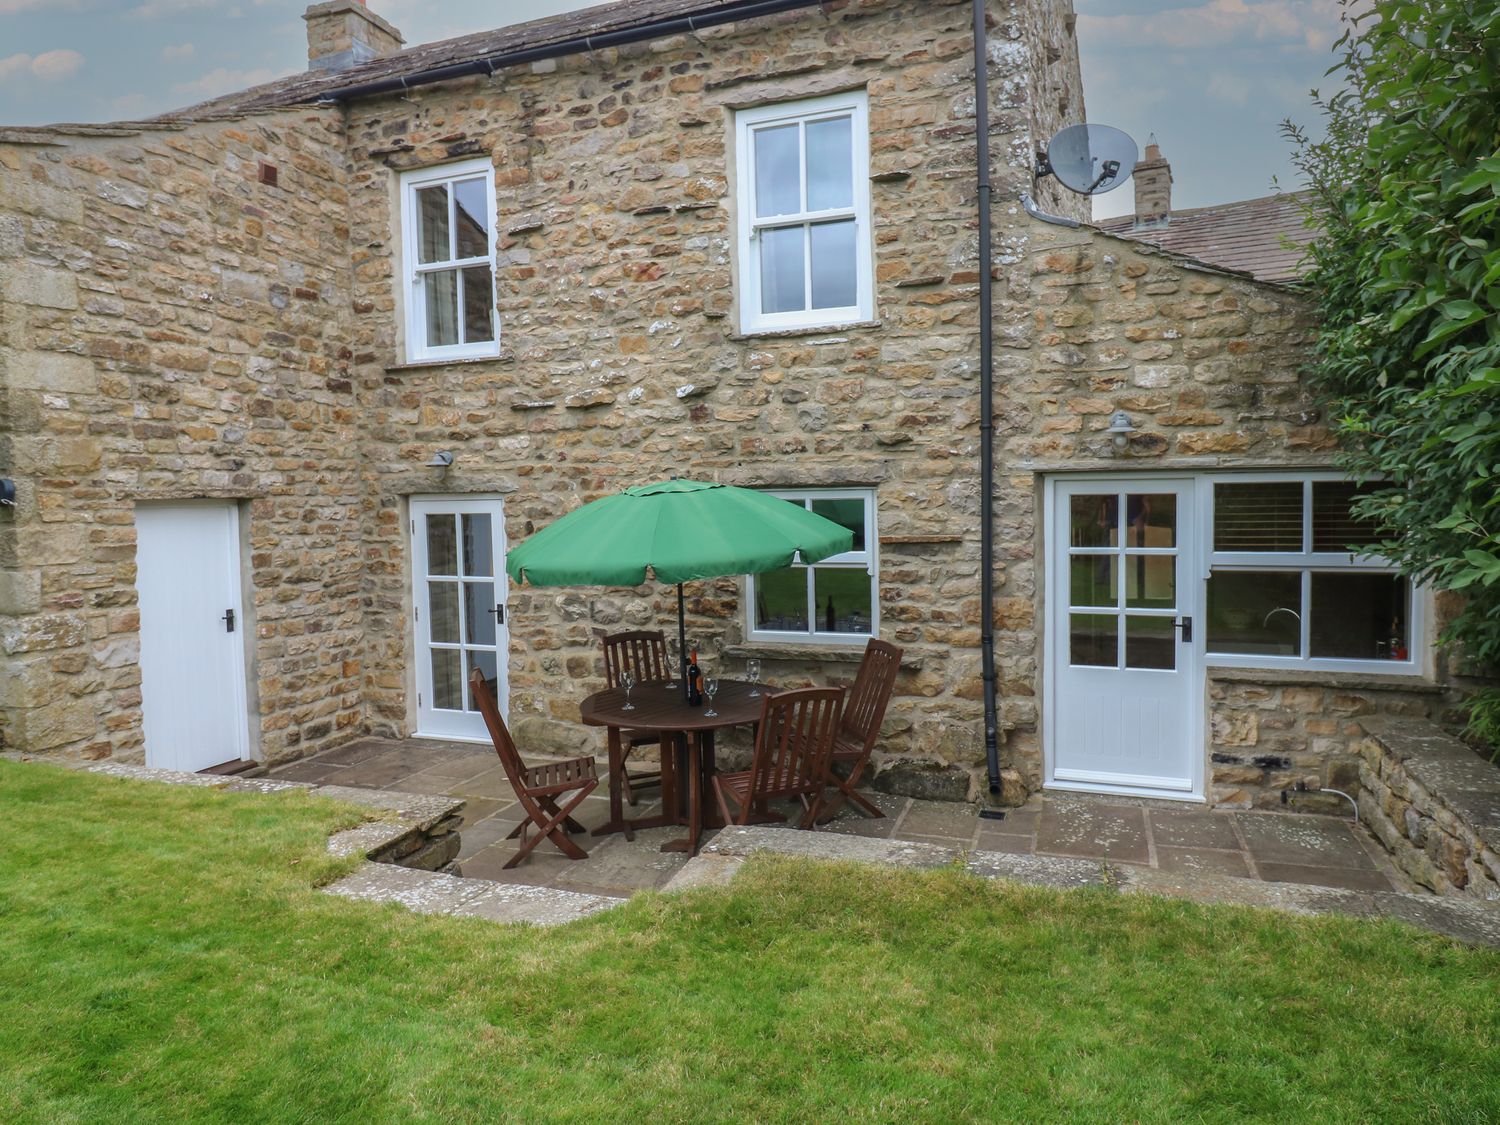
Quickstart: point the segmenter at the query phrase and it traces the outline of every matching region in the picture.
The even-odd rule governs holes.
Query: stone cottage
[[[1377,710],[1422,714],[1441,702],[1427,596],[1350,546],[1361,541],[1317,406],[1299,381],[1309,317],[1296,292],[1081,226],[1087,202],[1036,176],[1036,148],[1085,112],[1070,0],[982,1],[978,76],[970,0],[633,0],[403,51],[398,30],[353,0],[310,7],[308,72],[146,122],[0,130],[0,471],[16,481],[16,505],[0,511],[0,735],[5,749],[199,769],[250,758],[279,763],[366,734],[481,738],[464,679],[486,669],[526,750],[597,744],[577,723],[577,700],[600,685],[599,632],[670,622],[676,605],[664,589],[508,589],[505,549],[579,503],[671,473],[769,489],[850,525],[856,550],[814,567],[690,586],[688,627],[711,663],[733,674],[754,657],[777,684],[848,681],[868,635],[898,642],[907,655],[879,752],[879,786],[969,799],[990,788],[1012,803],[1042,785],[1249,806],[1347,779],[1355,716]],[[981,248],[975,117],[986,115],[993,237]],[[993,371],[993,490],[981,495],[982,376]],[[995,675],[983,676],[986,600],[993,604]],[[985,688],[993,686],[995,761],[987,762]]]

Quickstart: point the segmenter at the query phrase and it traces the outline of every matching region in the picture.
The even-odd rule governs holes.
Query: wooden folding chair
[[[826,790],[817,797],[816,816],[820,820],[832,815],[846,800],[852,801],[871,818],[879,818],[885,815],[878,807],[856,791],[855,787],[867,766],[881,727],[899,669],[903,649],[873,637],[868,643],[854,683],[848,692],[832,753],[828,784],[836,790],[830,801]],[[838,766],[847,766],[847,775],[841,776],[832,769]]]
[[[471,677],[472,695],[480,710],[506,774],[527,817],[507,838],[520,837],[521,843],[515,855],[503,866],[507,869],[515,867],[546,837],[571,859],[585,859],[588,853],[568,838],[567,832],[581,832],[586,829],[569,815],[599,785],[594,761],[590,756],[550,762],[536,767],[525,766],[500,714],[493,694],[481,670],[476,668]],[[528,829],[534,825],[538,830],[535,836],[528,836]],[[565,803],[559,805],[559,800],[570,794]]]
[[[612,689],[618,689],[620,675],[626,671],[633,672],[637,685],[651,682],[670,681],[673,677],[668,664],[666,641],[662,631],[642,630],[613,634],[602,638],[606,683]],[[611,779],[611,783],[621,786],[622,795],[631,806],[637,805],[636,788],[661,784],[661,770],[631,772],[627,767],[631,752],[640,745],[659,746],[661,735],[657,732],[621,730],[622,750],[620,777]]]
[[[799,827],[812,828],[820,794],[825,790],[834,737],[839,725],[844,693],[840,688],[809,688],[768,695],[763,702],[751,769],[714,775],[713,783],[717,801],[725,823],[743,825],[766,818],[767,803],[775,798],[798,797],[807,809]],[[733,801],[737,809],[732,815],[729,802]]]

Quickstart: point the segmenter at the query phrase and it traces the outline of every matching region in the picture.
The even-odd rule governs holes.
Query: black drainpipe
[[[992,800],[1001,793],[998,741],[997,676],[994,648],[993,469],[993,385],[991,199],[986,9],[985,0],[973,0],[979,261],[980,373],[980,466],[981,606],[981,644],[984,709],[984,736],[989,790]]]
[[[714,7],[698,12],[589,36],[581,36],[535,47],[506,52],[419,72],[412,75],[381,79],[331,90],[320,97],[321,101],[338,101],[408,90],[413,87],[479,74],[493,75],[497,70],[563,56],[590,52],[678,34],[688,33],[728,23],[821,5],[825,0],[750,0],[742,3]]]

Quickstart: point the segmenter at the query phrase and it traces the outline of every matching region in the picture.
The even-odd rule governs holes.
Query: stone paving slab
[[[373,822],[335,833],[327,841],[328,852],[337,856],[361,854],[367,857],[392,846],[407,838],[421,833],[421,829],[411,824],[398,824],[386,822]]]
[[[562,924],[617,907],[629,900],[619,897],[577,892],[558,888],[492,883],[485,883],[490,889],[464,902],[451,912],[454,916],[483,918],[491,921],[546,926]],[[483,883],[479,880],[465,880]]]
[[[969,855],[966,866],[969,871],[983,878],[1008,880],[1063,889],[1075,889],[1080,887],[1110,885],[1114,871],[1101,861],[1041,856],[1033,856],[976,850]]]
[[[84,767],[84,772],[125,779],[207,788],[220,788],[228,784],[231,779],[221,775],[209,775],[108,762],[101,762]]]
[[[356,788],[338,785],[322,785],[313,790],[317,795],[359,806],[392,812],[403,819],[412,821],[425,831],[446,817],[459,813],[466,803],[462,799],[450,797]]]
[[[366,863],[351,874],[325,887],[326,893],[377,903],[393,902],[419,913],[450,913],[466,902],[493,888],[494,883],[385,864]]]
[[[676,892],[709,886],[728,886],[744,862],[744,857],[701,853],[680,869],[661,889],[665,892]]]
[[[315,788],[314,783],[274,779],[262,777],[250,778],[240,778],[236,777],[224,786],[225,792],[250,792],[269,793],[296,790],[307,790]]]
[[[907,868],[928,869],[946,866],[958,859],[960,848],[899,840],[879,839],[760,826],[730,826],[720,830],[714,838],[700,849],[700,854],[744,857],[759,852],[806,856],[812,858],[883,864]]]
[[[550,888],[499,884],[485,880],[464,878],[384,864],[366,863],[352,874],[324,888],[327,893],[368,902],[398,904],[417,913],[475,917],[492,921],[538,925],[560,925],[622,904],[626,899]]]

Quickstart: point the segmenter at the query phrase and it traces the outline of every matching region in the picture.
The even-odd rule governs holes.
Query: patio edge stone
[[[462,798],[349,787],[337,785],[319,785],[314,788],[315,795],[328,797],[341,802],[392,813],[404,820],[410,821],[425,832],[443,820],[460,812],[467,804]]]

